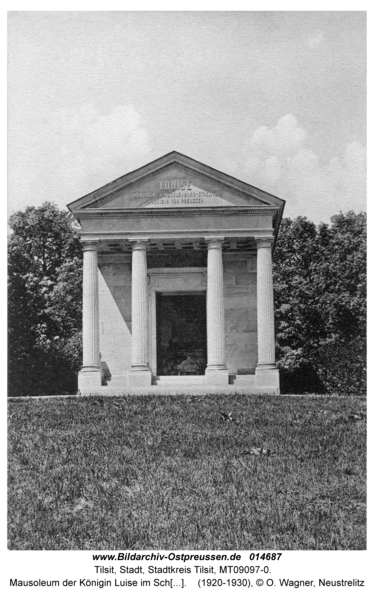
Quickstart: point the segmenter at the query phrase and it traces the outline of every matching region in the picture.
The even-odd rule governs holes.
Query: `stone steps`
[[[126,376],[118,376],[111,379],[112,380],[107,380],[107,385],[102,387],[112,388],[110,389],[112,389],[120,387],[121,388],[127,388],[128,386],[128,377]]]
[[[227,395],[234,394],[265,394],[270,393],[274,394],[274,389],[269,387],[260,387],[256,386],[256,376],[253,374],[230,376],[230,385],[207,385],[204,375],[158,376],[153,377],[152,385],[145,387],[129,387],[127,376],[120,377],[116,377],[106,383],[108,384],[85,392],[88,394],[97,394],[107,396],[114,395],[176,395],[180,394],[195,395],[205,395],[214,393]]]
[[[172,389],[176,392],[184,393],[189,392],[190,387],[195,394],[198,387],[202,393],[207,393],[208,388],[214,391],[226,390],[229,393],[236,393],[237,388],[246,389],[252,393],[256,393],[256,380],[255,375],[238,375],[230,377],[230,385],[225,386],[219,385],[207,385],[205,379],[204,375],[183,375],[179,376],[154,376],[152,380],[152,386],[145,388],[134,388],[137,390],[147,390],[149,394],[153,392],[158,393],[155,389],[170,391]],[[127,377],[117,377],[107,382],[107,385],[100,388],[100,393],[107,395],[115,393],[131,393],[129,386]]]
[[[255,375],[236,375],[233,381],[233,385],[236,387],[247,388],[252,388],[256,386],[256,379]]]
[[[188,386],[197,385],[204,386],[205,378],[202,374],[201,376],[195,375],[182,375],[178,376],[155,376],[153,379],[153,385],[162,386],[160,385],[171,386]]]

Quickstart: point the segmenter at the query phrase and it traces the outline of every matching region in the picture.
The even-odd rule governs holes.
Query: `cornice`
[[[184,207],[179,210],[175,208],[149,209],[113,209],[105,211],[95,210],[82,210],[75,212],[80,218],[93,219],[103,217],[111,218],[124,217],[168,217],[198,215],[198,216],[207,215],[220,215],[224,216],[240,214],[257,214],[273,216],[277,211],[277,207],[266,207],[262,206],[254,207],[236,207],[218,207],[190,208]]]

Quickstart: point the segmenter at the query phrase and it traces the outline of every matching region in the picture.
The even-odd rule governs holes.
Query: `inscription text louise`
[[[189,190],[190,188],[191,182],[188,180],[161,180],[159,181],[161,190],[172,189],[185,189]]]

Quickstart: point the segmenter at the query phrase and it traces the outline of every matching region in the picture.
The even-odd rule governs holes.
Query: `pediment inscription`
[[[148,199],[143,208],[152,208],[176,206],[231,206],[234,204],[222,198],[218,195],[218,191],[207,191],[195,186],[188,180],[161,180],[160,183],[161,190],[153,192],[150,203]]]
[[[173,163],[126,185],[89,204],[87,208],[103,207],[108,209],[139,208],[156,209],[178,207],[195,207],[244,206],[260,206],[266,204],[260,200],[242,192],[220,181],[177,163]]]

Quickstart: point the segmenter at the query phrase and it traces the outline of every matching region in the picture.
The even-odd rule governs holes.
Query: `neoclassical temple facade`
[[[156,391],[178,389],[239,391],[244,389],[252,393],[279,393],[279,374],[275,364],[275,345],[272,270],[272,254],[285,202],[280,199],[176,152],[171,153],[122,177],[70,204],[69,208],[81,225],[81,240],[84,252],[83,271],[83,365],[79,375],[80,393],[124,393],[158,386]]]

